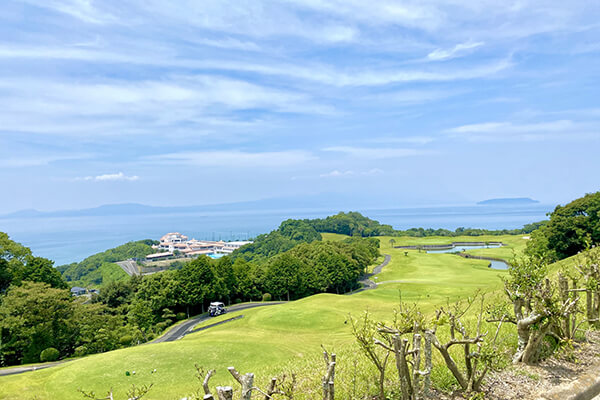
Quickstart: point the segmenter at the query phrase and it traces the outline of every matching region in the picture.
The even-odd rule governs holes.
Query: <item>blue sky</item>
[[[196,1],[130,0],[6,0],[0,10],[0,179],[4,192],[0,199],[0,210],[82,208],[108,203],[136,202],[154,205],[186,205],[229,202],[275,197],[338,196],[356,200],[356,207],[467,203],[494,197],[528,196],[548,203],[563,202],[598,189],[600,165],[600,1],[477,0],[410,1],[308,0]]]

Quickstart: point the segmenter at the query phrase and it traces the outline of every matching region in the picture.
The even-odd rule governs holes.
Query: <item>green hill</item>
[[[133,241],[91,256],[78,263],[74,263],[56,267],[71,286],[78,286],[87,287],[92,286],[96,287],[112,281],[126,280],[129,276],[114,262],[125,260],[131,258],[141,258],[156,251],[150,246],[157,242],[149,240]]]

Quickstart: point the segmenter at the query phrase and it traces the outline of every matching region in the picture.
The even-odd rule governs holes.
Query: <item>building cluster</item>
[[[100,293],[98,289],[88,289],[81,287],[79,287],[75,286],[77,287],[73,287],[69,290],[71,291],[71,295],[76,297],[81,296],[96,294],[97,295]]]
[[[202,241],[194,239],[190,239],[185,235],[178,232],[164,234],[160,239],[159,244],[151,246],[158,251],[157,253],[146,256],[146,260],[153,261],[174,257],[184,257],[193,258],[202,255],[212,256],[211,257],[230,254],[237,249],[244,245],[253,242],[249,241],[234,241],[230,242],[220,241]]]

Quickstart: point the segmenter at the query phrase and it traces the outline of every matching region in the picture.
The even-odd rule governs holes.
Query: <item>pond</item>
[[[488,245],[460,245],[452,247],[453,248],[438,250],[427,250],[427,253],[453,253],[460,252],[477,249],[494,248],[498,248],[502,246],[501,244],[492,244]]]
[[[490,264],[489,267],[493,269],[500,270],[506,270],[508,269],[508,265],[506,262],[497,260],[490,260]]]

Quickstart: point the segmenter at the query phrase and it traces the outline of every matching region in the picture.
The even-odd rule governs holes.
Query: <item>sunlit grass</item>
[[[466,259],[450,254],[429,254],[410,249],[406,257],[404,250],[390,248],[389,238],[381,238],[382,253],[392,255],[392,261],[377,277],[378,282],[397,281],[382,284],[376,289],[352,295],[319,294],[291,303],[231,313],[207,322],[211,323],[241,314],[245,317],[192,335],[175,342],[145,345],[86,357],[54,368],[18,375],[0,378],[0,399],[82,399],[77,389],[93,390],[100,394],[113,387],[116,398],[124,398],[126,389],[132,384],[136,385],[154,383],[150,399],[178,399],[200,387],[194,376],[194,364],[216,369],[218,374],[213,378],[213,384],[233,384],[225,368],[232,365],[242,372],[254,372],[260,384],[286,370],[294,370],[298,375],[300,391],[299,399],[313,399],[312,391],[318,394],[320,378],[324,364],[320,357],[321,345],[339,354],[338,385],[337,391],[342,398],[359,398],[374,390],[371,367],[356,349],[348,321],[349,314],[357,316],[367,309],[375,319],[384,320],[391,318],[393,308],[398,305],[400,294],[404,302],[416,302],[425,313],[431,314],[436,307],[468,297],[478,289],[493,293],[502,287],[500,276],[507,272],[488,269],[486,261]],[[493,237],[518,248],[520,237]],[[420,242],[414,238],[394,238],[397,245]],[[438,238],[424,238],[422,243],[448,243]],[[439,371],[436,382],[443,386],[448,377]],[[507,330],[502,339],[507,343],[513,342],[513,336]],[[326,240],[341,239],[343,235],[325,234]],[[136,375],[126,376],[126,371],[136,371]],[[390,380],[394,376],[390,368]]]

